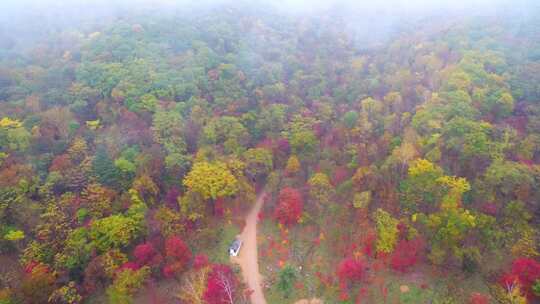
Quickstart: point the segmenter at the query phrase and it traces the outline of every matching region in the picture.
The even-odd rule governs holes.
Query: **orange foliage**
[[[55,171],[62,172],[67,170],[73,166],[70,156],[67,154],[62,154],[57,156],[53,159],[53,160],[49,168],[49,172]]]
[[[9,187],[18,185],[19,182],[22,178],[28,181],[31,180],[34,174],[30,166],[30,165],[17,164],[13,164],[6,167],[0,171],[0,187]]]

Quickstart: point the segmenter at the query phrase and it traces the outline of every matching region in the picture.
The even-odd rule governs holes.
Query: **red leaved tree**
[[[177,236],[172,236],[167,239],[165,243],[165,253],[167,264],[163,269],[163,273],[165,277],[171,277],[176,274],[183,271],[186,267],[190,260],[192,256],[191,250],[189,248],[184,242],[184,241]]]
[[[393,253],[392,254],[390,263],[392,268],[397,271],[405,272],[406,271],[417,263],[422,253],[424,246],[424,242],[418,238],[410,241],[404,239],[399,241]]]
[[[191,258],[192,254],[190,250],[183,240],[176,236],[172,236],[167,239],[165,243],[165,249],[166,257],[175,259],[176,261],[183,262],[185,265]]]
[[[341,290],[340,295],[340,299],[344,301],[349,299],[348,291],[351,285],[356,282],[362,281],[365,277],[368,269],[367,264],[364,260],[360,260],[352,258],[345,258],[339,263],[337,271],[337,275],[339,279],[339,286]]]
[[[303,200],[301,195],[299,191],[295,189],[288,187],[284,187],[281,191],[279,195],[279,202],[277,207],[275,211],[275,217],[281,224],[286,225],[292,225],[297,223],[301,216],[303,208]]]
[[[136,246],[134,250],[133,254],[135,258],[135,262],[140,266],[144,266],[145,265],[150,264],[155,257],[157,253],[157,252],[151,243],[144,243]]]
[[[337,274],[341,282],[342,281],[351,282],[355,282],[360,281],[364,279],[368,269],[367,265],[365,261],[351,258],[345,258],[339,263],[338,267]]]
[[[505,287],[515,285],[513,284],[519,283],[528,299],[534,299],[535,295],[532,290],[532,286],[534,285],[536,280],[540,280],[540,263],[533,259],[529,258],[519,258],[514,260],[510,271],[502,276],[501,280],[501,284]]]
[[[118,273],[123,271],[124,270],[129,269],[135,271],[139,269],[140,269],[141,266],[134,262],[128,261],[121,265],[116,271]]]
[[[237,293],[238,285],[238,281],[233,273],[231,268],[226,265],[218,264],[213,266],[211,271],[208,276],[206,289],[204,293],[204,299],[207,304],[234,304]]]
[[[40,263],[35,263],[31,266],[28,266],[20,284],[20,290],[23,302],[24,303],[48,303],[49,295],[54,291],[56,278],[54,273],[47,265]]]

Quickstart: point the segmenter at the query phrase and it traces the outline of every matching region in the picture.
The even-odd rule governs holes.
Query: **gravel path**
[[[257,229],[258,215],[263,205],[265,194],[263,191],[258,197],[252,209],[246,217],[246,224],[242,232],[239,237],[243,242],[243,244],[239,254],[237,257],[231,257],[232,261],[239,264],[245,281],[253,292],[251,293],[250,298],[252,304],[267,304],[262,290],[262,279],[259,271],[258,262],[257,239]]]

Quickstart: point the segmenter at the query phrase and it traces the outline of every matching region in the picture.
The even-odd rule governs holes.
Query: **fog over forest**
[[[212,0],[191,1],[187,0],[19,0],[4,0],[0,5],[0,32],[15,40],[21,34],[25,37],[38,35],[40,37],[52,31],[60,31],[68,28],[95,25],[119,18],[126,18],[135,14],[150,14],[168,16],[173,15],[180,16],[184,14],[188,15],[198,11],[217,9],[221,7],[233,7],[237,9],[259,9],[263,11],[270,8],[281,13],[315,17],[332,12],[330,16],[345,19],[353,31],[357,31],[366,35],[371,31],[371,36],[385,36],[397,28],[424,18],[447,18],[451,16],[490,16],[505,15],[524,20],[535,17],[533,12],[539,8],[540,3],[533,0],[389,0],[382,1],[326,0],[284,0],[274,1],[268,0],[246,1]]]

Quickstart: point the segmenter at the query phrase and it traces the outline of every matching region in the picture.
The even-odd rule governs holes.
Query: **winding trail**
[[[259,272],[258,262],[257,239],[257,229],[258,215],[263,205],[265,196],[265,192],[261,192],[258,197],[254,205],[246,218],[246,224],[243,231],[239,236],[239,239],[243,241],[243,245],[238,256],[236,257],[231,257],[231,260],[239,265],[242,271],[243,277],[249,288],[253,291],[250,296],[250,300],[252,304],[267,304],[262,290],[262,278]]]

